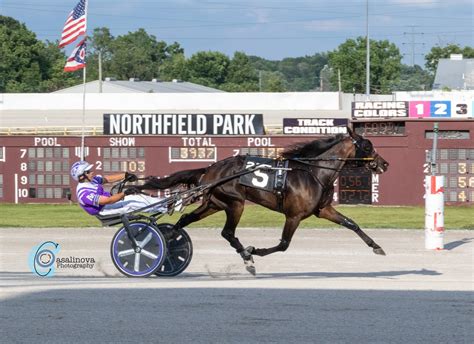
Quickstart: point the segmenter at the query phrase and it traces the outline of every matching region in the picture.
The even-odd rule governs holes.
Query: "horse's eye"
[[[364,141],[366,142],[363,142],[362,146],[362,150],[366,153],[371,153],[373,149],[373,147],[370,142]]]

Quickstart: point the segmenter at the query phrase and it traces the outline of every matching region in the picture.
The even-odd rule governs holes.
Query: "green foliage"
[[[438,65],[439,59],[444,58],[449,58],[451,54],[462,54],[464,58],[474,58],[474,48],[469,46],[463,47],[459,47],[461,46],[455,44],[451,44],[444,47],[437,46],[433,47],[430,51],[425,57],[425,61],[426,61],[425,65],[428,70],[434,74],[436,71]]]
[[[391,87],[392,91],[409,91],[430,90],[433,83],[433,75],[427,71],[422,69],[419,65],[412,66],[402,65],[401,70],[400,78],[398,80],[394,81]]]
[[[237,92],[246,91],[246,92],[253,91],[258,91],[258,76],[256,70],[252,66],[249,58],[245,53],[241,52],[235,52],[233,57],[228,66],[228,71],[225,83],[223,84],[221,88],[227,91]]]
[[[287,83],[284,76],[281,72],[277,71],[275,72],[265,72],[261,74],[261,78],[262,78],[261,82],[262,86],[262,92],[283,92],[287,91],[288,87],[287,88]]]
[[[329,53],[329,64],[333,71],[331,78],[331,84],[336,85],[338,81],[338,76],[336,71],[340,69],[342,92],[348,92],[365,93],[366,67],[366,39],[361,36],[356,39],[348,39],[335,50]],[[378,94],[391,93],[391,81],[399,78],[401,66],[401,55],[398,48],[392,43],[386,40],[378,41],[370,40],[370,92],[373,94]]]
[[[207,51],[201,51],[193,54],[187,63],[188,70],[190,75],[190,79],[189,81],[206,86],[215,88],[224,83],[225,83],[227,77],[230,60],[225,54],[219,52]]]
[[[62,71],[66,58],[57,46],[48,42],[46,44],[38,40],[33,32],[27,29],[25,25],[10,17],[0,16],[0,92],[33,92],[54,91],[62,87],[69,86],[75,82],[73,75],[66,76]]]
[[[317,89],[320,83],[319,78],[320,73],[323,68],[329,61],[326,53],[318,54],[314,54],[316,55],[294,58],[286,58],[280,61],[272,61],[254,56],[249,58],[254,69],[261,72],[262,79],[269,77],[270,81],[262,80],[262,91],[270,91],[277,88],[278,92],[285,91],[308,91]]]
[[[174,79],[185,80],[189,80],[189,72],[187,66],[187,61],[183,53],[178,53],[165,60],[159,67],[159,75],[161,80],[166,81],[170,81]]]
[[[169,61],[178,55],[183,55],[184,51],[177,42],[168,45],[163,41],[158,41],[156,37],[147,33],[143,28],[117,37],[112,36],[108,28],[96,28],[93,33],[90,39],[92,48],[88,55],[87,62],[90,72],[88,72],[88,80],[94,80],[98,79],[98,59],[100,51],[102,58],[102,76],[111,76],[121,80],[127,80],[133,77],[142,80],[150,80],[154,78],[160,77],[163,72],[163,65],[171,66]]]

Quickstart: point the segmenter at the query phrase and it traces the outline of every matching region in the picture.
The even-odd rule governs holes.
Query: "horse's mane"
[[[316,140],[310,142],[302,143],[298,143],[287,148],[281,153],[281,157],[286,158],[296,158],[311,157],[315,157],[320,155],[344,139],[342,133],[335,136],[328,138]]]

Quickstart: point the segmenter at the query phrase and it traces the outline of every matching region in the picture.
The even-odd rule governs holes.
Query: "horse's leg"
[[[251,251],[255,248],[251,247],[244,248],[240,241],[235,235],[235,231],[237,226],[239,222],[244,209],[244,201],[236,201],[227,205],[225,212],[226,212],[226,221],[223,229],[221,233],[222,237],[226,239],[235,250],[236,248],[236,252],[240,254],[244,261],[245,266],[247,271],[251,273],[252,275],[256,275],[256,271],[253,260]]]
[[[237,253],[241,254],[244,250],[244,248],[237,237],[235,237],[235,231],[237,226],[239,222],[244,209],[244,202],[233,202],[227,206],[225,210],[226,214],[226,221],[223,229],[221,233],[222,237],[226,239],[234,249],[236,249]],[[244,259],[245,261],[245,256],[242,256]]]
[[[281,239],[279,244],[273,247],[267,248],[261,248],[253,249],[251,253],[260,256],[264,256],[280,251],[286,251],[290,244],[293,235],[301,220],[301,217],[286,217],[286,219]]]
[[[330,205],[328,205],[320,210],[316,215],[317,217],[324,218],[332,222],[336,223],[345,227],[355,232],[369,247],[373,248],[373,253],[381,255],[385,255],[384,250],[377,244],[364,232],[361,229],[353,220],[343,215],[336,210]]]

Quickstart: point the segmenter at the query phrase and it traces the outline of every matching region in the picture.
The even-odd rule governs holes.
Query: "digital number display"
[[[341,172],[339,176],[339,204],[372,204],[372,173],[364,168],[351,168],[345,167]]]
[[[106,174],[128,171],[136,174],[143,175],[145,172],[146,167],[145,156],[145,149],[142,147],[97,147],[97,154],[103,158],[95,162],[95,169],[101,173]]]
[[[205,147],[170,147],[169,157],[169,161],[172,162],[185,161],[190,162],[197,161],[201,162],[205,161],[209,162],[213,162],[217,161],[216,146],[207,146]]]
[[[71,194],[69,170],[70,168],[70,151],[68,147],[54,146],[52,147],[30,147],[20,148],[18,153],[19,165],[19,172],[16,176],[17,192],[15,201],[27,198],[34,199],[65,199]]]
[[[386,122],[361,122],[363,123],[357,122],[353,123],[356,133],[360,135],[367,136],[401,136],[405,135],[405,122],[399,122],[390,121]]]
[[[474,149],[441,149],[437,151],[436,169],[436,173],[445,177],[445,183],[444,187],[445,193],[445,201],[450,202],[474,202]],[[430,164],[431,151],[427,151],[425,173],[427,174],[431,173]]]
[[[269,158],[276,158],[283,152],[284,148],[268,147],[244,147],[246,148],[241,148],[238,150],[236,150],[236,153],[242,155],[248,155],[264,157]]]

